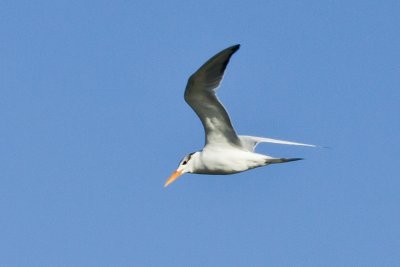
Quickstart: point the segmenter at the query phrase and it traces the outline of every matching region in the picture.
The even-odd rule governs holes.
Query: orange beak
[[[180,171],[176,171],[172,173],[172,174],[166,182],[164,186],[165,187],[166,187],[173,182],[180,176],[182,175],[182,172]]]

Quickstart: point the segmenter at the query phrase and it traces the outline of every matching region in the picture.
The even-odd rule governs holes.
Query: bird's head
[[[173,182],[180,176],[185,173],[191,173],[193,170],[193,164],[194,160],[193,159],[197,156],[198,152],[194,152],[187,155],[183,158],[179,164],[178,168],[172,174],[166,182],[164,186],[165,187],[166,187]]]

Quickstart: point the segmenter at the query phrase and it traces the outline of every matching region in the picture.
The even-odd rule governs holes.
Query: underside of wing
[[[316,147],[316,145],[302,143],[289,141],[276,139],[260,137],[248,136],[240,135],[239,137],[241,141],[244,148],[250,151],[254,151],[255,147],[260,143],[271,143],[287,145],[303,146],[310,147]]]
[[[204,127],[206,136],[206,145],[210,145],[214,144],[223,145],[223,144],[241,146],[241,142],[236,133],[233,127],[227,112],[216,96],[216,91],[222,79],[227,65],[232,55],[239,49],[240,45],[235,45],[221,51],[210,59],[203,65],[189,78],[184,95],[185,100],[197,114],[201,121]]]

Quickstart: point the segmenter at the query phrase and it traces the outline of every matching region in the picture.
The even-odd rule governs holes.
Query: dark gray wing
[[[235,45],[225,49],[214,56],[203,65],[189,78],[184,95],[185,100],[197,114],[204,126],[206,138],[206,145],[212,145],[216,144],[219,146],[226,144],[228,145],[241,146],[241,142],[233,127],[228,114],[216,95],[216,91],[219,86],[224,74],[227,65],[232,55],[239,49],[240,45]]]

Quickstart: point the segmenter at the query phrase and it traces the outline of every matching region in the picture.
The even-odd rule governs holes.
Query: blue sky
[[[400,177],[399,173],[400,99],[400,5],[397,1],[139,1],[1,1],[0,6],[0,177],[0,266],[393,266],[400,265]],[[166,189],[163,184],[185,154],[203,148],[204,136],[200,121],[183,100],[183,93],[188,77],[213,54],[237,42],[243,45],[230,62],[219,95],[228,110],[238,133],[270,137],[328,146],[332,149],[316,149],[260,144],[258,152],[285,157],[306,157],[304,161],[265,167],[230,176],[185,175]]]

